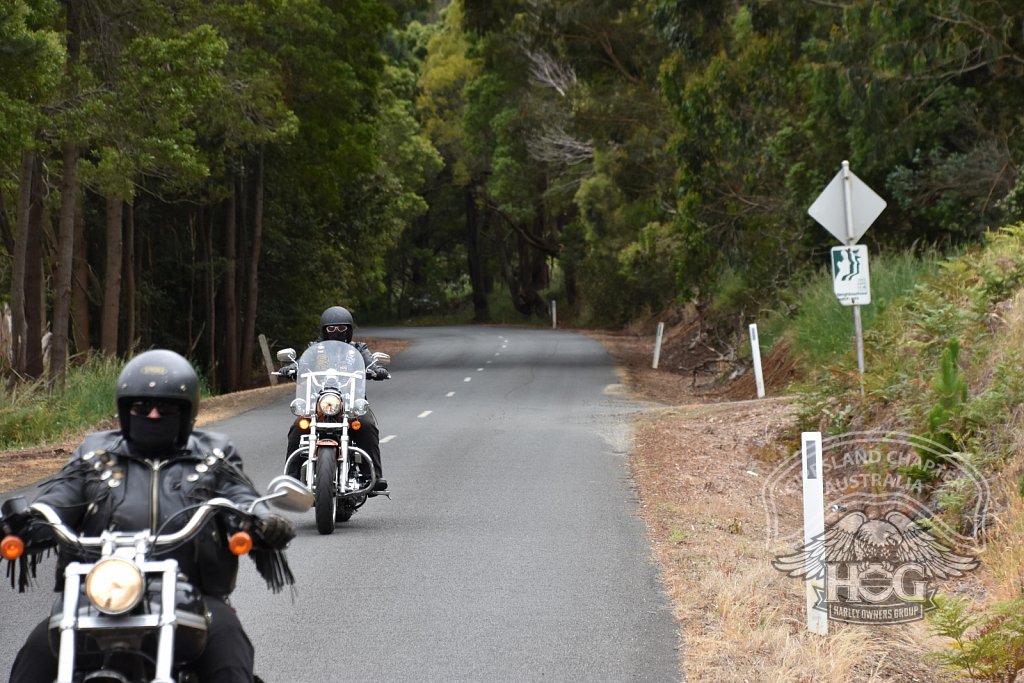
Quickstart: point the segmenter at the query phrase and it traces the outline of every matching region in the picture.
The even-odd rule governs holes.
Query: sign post
[[[886,202],[849,170],[849,161],[843,160],[841,169],[807,211],[810,215],[845,245],[853,246],[886,207]],[[858,365],[863,395],[864,365],[863,338],[859,301],[847,305],[853,305]],[[866,278],[866,247],[863,253]],[[856,204],[857,210],[856,217],[853,210]]]
[[[804,547],[809,547],[816,539],[820,539],[824,533],[824,510],[822,448],[821,432],[803,432],[801,436],[802,450],[802,464],[804,528]],[[806,593],[807,623],[808,630],[819,635],[828,635],[828,617],[827,612],[816,609],[819,593],[824,591],[824,580],[816,578],[809,578],[805,581]]]

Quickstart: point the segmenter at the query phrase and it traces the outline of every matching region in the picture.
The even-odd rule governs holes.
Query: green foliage
[[[990,681],[1000,683],[1012,683],[1024,666],[1024,598],[998,602],[981,614],[973,614],[969,612],[967,599],[936,596],[937,608],[929,617],[929,624],[933,634],[951,640],[947,649],[931,653],[931,659],[944,669],[977,681]]]
[[[951,339],[942,354],[939,363],[939,369],[932,381],[931,388],[935,402],[926,419],[927,429],[923,435],[929,447],[917,447],[918,462],[911,466],[901,468],[900,472],[911,482],[933,484],[941,480],[946,464],[945,454],[957,451],[966,436],[958,432],[959,418],[967,399],[967,385],[958,365],[960,346],[956,339]]]
[[[0,392],[0,450],[53,442],[82,430],[88,430],[116,415],[115,391],[116,379],[121,369],[121,362],[93,354],[84,363],[69,368],[64,391],[58,395],[53,394],[44,382],[17,385],[11,392]]]
[[[1024,354],[1019,344],[1020,324],[1014,317],[1004,321],[1003,311],[1014,311],[1019,293],[1013,286],[1024,273],[1024,225],[1016,224],[987,235],[984,245],[942,259],[926,258],[916,270],[920,278],[900,296],[893,296],[867,326],[865,336],[865,396],[861,396],[851,350],[835,349],[831,357],[823,350],[801,384],[801,424],[831,433],[863,429],[885,429],[920,434],[939,449],[960,453],[975,470],[988,473],[1001,467],[1016,446],[1005,423],[1015,412],[1024,391]],[[951,526],[970,529],[975,490],[963,481],[943,476],[946,455],[918,448],[919,464],[902,472],[909,479],[924,484],[923,491]],[[796,329],[784,333],[798,338]]]
[[[854,348],[854,327],[851,307],[839,305],[834,292],[832,274],[824,269],[796,280],[775,295],[773,303],[764,305],[763,321],[758,325],[762,341],[768,348],[784,335],[792,342],[793,352],[807,369],[825,366],[838,361],[845,365],[855,360],[851,353]],[[888,308],[915,294],[916,287],[939,269],[940,258],[935,252],[929,251],[918,255],[908,252],[884,253],[870,258],[872,304],[861,307],[862,324],[866,336],[870,336],[878,320]]]

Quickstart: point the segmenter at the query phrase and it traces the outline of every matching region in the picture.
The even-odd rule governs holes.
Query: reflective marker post
[[[822,458],[822,438],[820,432],[803,432],[801,436],[802,450],[803,503],[804,521],[804,548],[809,547],[814,540],[824,535],[823,473]],[[805,581],[806,591],[807,627],[810,632],[820,635],[828,635],[828,620],[826,612],[815,609],[818,599],[818,589],[824,590],[824,578],[810,578]]]
[[[557,317],[556,304],[556,300],[552,300],[551,303],[552,326],[552,330],[557,328]]]
[[[664,322],[659,322],[657,329],[652,369],[657,369],[659,363],[660,353],[664,329]]]
[[[756,384],[758,398],[764,398],[765,391],[761,361],[757,328],[757,324],[749,324],[749,331],[751,343],[752,355]]]

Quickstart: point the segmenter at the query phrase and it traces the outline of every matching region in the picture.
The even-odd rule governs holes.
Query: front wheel
[[[316,450],[317,459],[315,464],[314,495],[314,505],[317,528],[320,534],[331,534],[335,528],[337,500],[336,495],[336,450],[329,446],[322,446]]]

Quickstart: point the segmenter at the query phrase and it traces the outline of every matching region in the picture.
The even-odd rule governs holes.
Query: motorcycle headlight
[[[360,398],[355,400],[353,407],[353,413],[358,416],[364,415],[368,410],[369,406],[369,402],[364,398]]]
[[[336,415],[341,411],[342,405],[342,400],[337,394],[327,393],[319,397],[317,404],[317,408],[323,415],[332,416]]]
[[[295,398],[290,404],[290,409],[293,415],[300,416],[306,414],[306,401],[300,398]]]
[[[143,576],[137,566],[126,560],[118,558],[109,558],[96,564],[86,577],[85,584],[86,594],[93,605],[102,612],[112,615],[122,614],[134,608],[139,602],[143,593]]]

